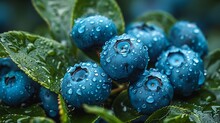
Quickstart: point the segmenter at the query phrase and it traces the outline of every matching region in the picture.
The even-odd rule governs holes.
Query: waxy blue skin
[[[138,81],[131,83],[128,90],[129,94],[130,101],[132,105],[139,113],[143,114],[147,114],[147,115],[152,113],[158,109],[159,109],[168,105],[169,105],[173,97],[173,88],[167,76],[166,75],[159,72],[155,69],[150,69],[149,71],[145,71],[140,77]]]
[[[139,75],[143,73],[146,68],[148,64],[149,59],[148,54],[148,49],[146,45],[145,45],[139,40],[132,36],[128,34],[122,34],[124,35],[117,36],[113,38],[107,42],[106,43],[101,53],[100,63],[104,71],[114,80],[121,83],[126,82],[137,79]]]
[[[143,22],[135,22],[137,23],[132,23],[127,29],[127,33],[130,34],[138,39],[146,45],[148,46],[148,50],[150,61],[150,63],[154,63],[158,60],[157,59],[162,52],[162,51],[166,50],[166,49],[169,45],[168,39],[167,39],[164,31],[159,27],[155,25],[151,24],[146,24]]]
[[[204,65],[202,60],[199,56],[198,54],[193,51],[188,47],[186,45],[181,48],[172,47],[161,55],[158,60],[156,64],[156,68],[163,72],[168,76],[170,81],[174,88],[175,92],[175,94],[180,95],[186,96],[190,96],[193,92],[194,91],[198,90],[203,85],[205,80],[204,69]]]
[[[59,115],[58,104],[58,95],[56,93],[52,92],[49,90],[43,87],[40,88],[39,96],[42,103],[44,109],[48,115],[48,116],[53,117],[55,117]]]
[[[206,55],[207,55],[208,51],[208,44],[206,39],[204,35],[197,25],[196,24],[185,21],[180,21],[173,25],[173,26],[170,30],[170,37],[171,45],[175,46],[180,47],[184,45],[188,45],[191,49],[199,54],[202,58]]]
[[[4,76],[0,78],[0,92],[2,97],[0,97],[4,103],[10,106],[15,106],[20,105],[20,104],[25,102],[33,96],[36,91],[35,84],[26,74],[21,71],[11,71],[5,75]]]
[[[90,50],[102,47],[106,41],[113,37],[117,34],[117,30],[116,26],[113,21],[104,16],[98,15],[94,15],[96,16],[90,16],[85,18],[81,18],[76,20],[71,33],[72,38],[77,47],[83,50]]]
[[[107,99],[110,94],[112,85],[112,81],[111,80],[108,76],[103,70],[102,68],[95,63],[89,62],[82,62],[78,64],[76,64],[68,69],[66,74],[65,75],[61,84],[61,93],[66,102],[73,107],[79,108],[83,105],[81,104],[86,104],[97,105],[102,103]]]
[[[2,77],[9,72],[13,70],[19,70],[19,69],[15,63],[10,59],[12,58],[0,58],[0,79]]]

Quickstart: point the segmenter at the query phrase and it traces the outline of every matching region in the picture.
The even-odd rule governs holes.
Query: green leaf
[[[209,54],[205,61],[207,73],[207,77],[206,80],[207,82],[205,83],[205,87],[212,90],[220,90],[220,49],[218,49]]]
[[[68,66],[75,64],[73,63],[75,62],[69,54],[69,50],[59,43],[53,40],[38,36],[29,34],[24,32],[15,31],[11,31],[11,32],[4,33],[0,35],[0,42],[4,47],[6,51],[14,62],[19,65],[17,66],[22,70],[35,81],[39,83],[43,86],[49,89],[54,92],[59,93],[60,87],[60,82],[64,75]]]
[[[123,17],[120,9],[118,5],[115,0],[76,0],[75,5],[73,12],[72,22],[74,23],[73,19],[74,20],[81,17],[85,17],[85,16],[97,14],[105,16],[113,20],[117,27],[119,33],[122,34],[124,31],[124,26],[125,26]]]
[[[218,102],[217,104],[216,96],[210,91],[203,89],[198,92],[194,92],[194,94],[192,96],[178,99],[175,99],[172,104],[180,107],[185,108],[189,110],[198,116],[201,121],[204,122],[215,122],[220,121],[220,114],[219,116],[220,110],[220,106]]]
[[[172,105],[177,105],[185,108],[192,109],[195,107],[193,106],[197,106],[205,110],[206,109],[210,109],[210,105],[211,107],[215,102],[216,104],[216,96],[210,91],[205,89],[201,89],[200,91],[195,92],[189,97],[185,97],[175,98],[172,103]],[[192,106],[194,107],[191,107]]]
[[[60,94],[58,97],[59,110],[60,118],[60,122],[63,123],[70,123],[70,120],[68,114],[67,108],[63,98]]]
[[[120,120],[115,116],[114,116],[112,111],[110,110],[105,109],[101,107],[96,106],[92,106],[84,105],[83,106],[86,112],[98,115],[99,116],[105,120],[106,122],[111,123],[124,123]]]
[[[37,11],[46,22],[48,24],[53,36],[57,40],[61,42],[62,41],[68,41],[69,44],[67,45],[71,45],[71,42],[69,37],[69,33],[71,29],[71,18],[75,0],[32,0],[32,3],[35,8]]]
[[[115,98],[115,99],[113,103],[113,110],[115,114],[120,120],[124,122],[128,122],[140,117],[141,116],[143,116],[137,112],[132,106],[129,99],[127,90],[126,90],[122,92]]]
[[[60,118],[61,123],[66,123],[77,122],[75,123],[81,122],[90,123],[94,122],[97,118],[97,116],[95,115],[86,113],[80,109],[75,109],[75,107],[72,111],[68,111],[68,109],[62,96],[60,94],[58,97],[59,106],[59,110]]]
[[[0,44],[0,58],[3,58],[8,56],[8,54],[5,50],[3,46]]]
[[[1,123],[55,123],[53,120],[45,117],[33,117],[25,115],[17,114],[7,114],[1,117],[0,118]]]
[[[142,21],[148,23],[152,23],[157,25],[164,29],[167,34],[168,34],[170,29],[173,25],[174,24],[176,23],[176,19],[173,16],[166,12],[162,11],[151,11],[153,12],[148,12],[144,14],[138,18],[137,19],[136,21]]]
[[[8,114],[17,114],[21,115],[36,116],[46,116],[46,115],[43,109],[37,104],[32,105],[27,107],[13,107],[7,106],[0,104],[0,116],[2,116]]]
[[[156,111],[151,115],[150,116],[145,122],[146,123],[156,123],[154,122],[163,123],[161,122],[166,123],[172,123],[176,122],[181,123],[187,123],[191,122],[196,123],[201,123],[201,122],[198,116],[192,112],[190,110],[175,106],[167,106],[169,107],[165,107],[160,109]]]

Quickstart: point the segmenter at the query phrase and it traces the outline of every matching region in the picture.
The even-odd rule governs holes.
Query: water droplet
[[[111,61],[109,56],[106,60],[107,63],[110,63]]]
[[[96,80],[95,76],[92,80],[94,83]]]
[[[195,58],[193,60],[195,63],[199,63],[199,60],[196,58]]]
[[[99,31],[97,32],[101,31],[101,27],[99,25],[97,28],[96,26],[96,31]]]
[[[199,29],[194,29],[194,33],[199,33]]]
[[[145,108],[146,108],[146,104],[144,104],[140,107]]]
[[[35,47],[34,44],[30,43],[27,45],[27,53],[30,53],[33,49],[34,51]]]
[[[79,33],[83,33],[85,30],[85,26],[83,26],[85,25],[81,26],[78,30]]]
[[[98,67],[96,63],[94,64],[93,65],[94,68]]]
[[[70,94],[70,96],[73,92],[71,88],[68,90],[68,94]]]
[[[82,85],[82,89],[85,89],[87,87],[83,86]]]
[[[154,98],[151,96],[150,96],[145,100],[149,103],[153,103],[154,102]]]
[[[82,94],[80,89],[77,89],[76,93],[81,96]]]

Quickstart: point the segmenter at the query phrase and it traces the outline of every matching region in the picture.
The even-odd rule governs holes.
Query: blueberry
[[[156,68],[157,68],[166,74],[169,78],[174,88],[176,94],[180,95],[187,96],[191,95],[193,91],[198,90],[204,83],[205,78],[204,73],[204,67],[203,62],[199,56],[198,54],[193,51],[188,47],[186,45],[181,48],[172,47],[161,55],[158,60],[156,64]]]
[[[19,70],[19,69],[15,63],[9,58],[0,58],[0,79],[2,77],[9,72],[13,70]]]
[[[108,76],[103,70],[102,68],[95,63],[89,62],[81,62],[80,64],[76,64],[68,69],[66,74],[65,75],[61,84],[61,93],[66,102],[70,105],[78,108],[82,106],[82,104],[89,104],[93,105],[95,104],[99,104],[103,102],[107,99],[110,94],[111,88],[111,80]]]
[[[40,88],[39,96],[42,103],[44,109],[48,115],[48,116],[53,117],[55,117],[59,115],[58,104],[58,95],[56,93],[52,92],[49,90],[43,87]]]
[[[132,35],[138,39],[146,45],[148,46],[148,50],[150,61],[151,63],[155,63],[157,59],[164,49],[165,50],[168,46],[169,44],[164,31],[159,27],[155,25],[151,24],[147,24],[143,22],[137,22],[130,25],[127,30],[127,33]]]
[[[132,105],[136,110],[142,114],[150,114],[159,109],[165,106],[169,105],[173,97],[173,88],[167,76],[157,71],[159,70],[156,69],[150,69],[149,71],[145,71],[140,77],[138,81],[131,83],[128,90],[129,91],[129,95],[130,101]]]
[[[96,16],[90,16],[85,18],[81,18],[76,20],[71,33],[72,38],[77,47],[83,50],[88,50],[95,49],[100,47],[105,44],[104,43],[117,34],[117,30],[116,26],[113,21],[109,19],[106,17],[98,15],[94,15]]]
[[[15,106],[19,105],[24,102],[25,102],[33,96],[36,90],[35,88],[35,84],[26,74],[21,71],[10,71],[9,73],[0,78],[0,93],[2,93],[2,101],[6,104],[10,106]]]
[[[104,70],[110,77],[118,82],[125,82],[136,79],[139,75],[143,73],[148,64],[149,59],[148,54],[148,49],[146,45],[145,45],[139,40],[132,36],[128,34],[122,34],[124,35],[117,36],[108,41],[104,46],[102,51],[100,61],[101,65]]]
[[[185,44],[187,45],[193,50],[199,54],[199,56],[203,57],[207,54],[208,50],[208,45],[205,37],[201,30],[198,28],[196,24],[185,21],[179,21],[171,28],[170,33],[171,44],[175,46],[180,47]]]

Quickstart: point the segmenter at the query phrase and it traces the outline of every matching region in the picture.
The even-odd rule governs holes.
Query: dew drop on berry
[[[101,27],[99,26],[97,27],[96,28],[97,33],[98,32],[101,31]]]
[[[82,95],[80,88],[79,90],[78,88],[76,92],[78,95]]]
[[[146,104],[144,104],[140,107],[145,108],[146,108]]]
[[[111,61],[109,56],[106,60],[107,63],[110,63]]]
[[[71,88],[70,88],[67,93],[71,95],[73,92]]]
[[[153,103],[154,102],[154,98],[152,96],[148,96],[150,97],[147,97],[146,101],[149,103]]]
[[[81,26],[78,30],[79,33],[83,33],[85,30],[85,26]]]

